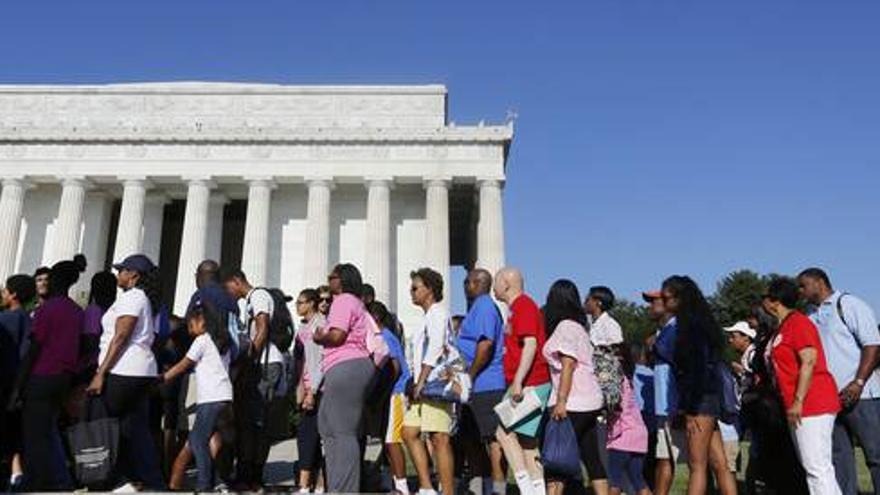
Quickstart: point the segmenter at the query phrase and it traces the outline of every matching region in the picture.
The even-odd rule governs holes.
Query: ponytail
[[[135,286],[143,291],[149,300],[153,314],[158,314],[161,306],[161,286],[158,267],[141,274]]]
[[[231,341],[228,330],[220,313],[213,305],[203,300],[198,300],[187,315],[187,319],[199,314],[204,318],[206,332],[210,337],[214,344],[217,348],[221,356],[227,352],[231,346]]]

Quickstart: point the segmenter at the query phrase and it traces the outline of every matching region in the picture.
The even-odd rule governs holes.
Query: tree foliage
[[[656,330],[656,324],[650,317],[646,306],[645,305],[626,300],[618,300],[615,305],[609,312],[614,319],[618,321],[622,328],[624,333],[624,337],[627,342],[642,342],[650,334]]]
[[[760,302],[762,296],[766,290],[770,279],[768,276],[762,276],[750,270],[745,269],[732,272],[719,281],[714,295],[709,299],[719,323],[726,326],[745,319],[750,313],[752,306]]]

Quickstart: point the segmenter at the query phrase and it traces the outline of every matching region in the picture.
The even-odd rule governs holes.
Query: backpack
[[[287,297],[281,289],[277,288],[272,288],[258,287],[253,290],[264,290],[269,294],[273,302],[273,312],[269,324],[269,341],[273,344],[283,353],[289,350],[293,341],[294,335],[294,328],[293,319],[287,304]],[[253,319],[253,316],[249,297],[247,301],[248,311],[252,314],[248,315]]]
[[[730,424],[735,424],[739,417],[741,407],[737,381],[728,365],[722,362],[717,363],[718,376],[721,386],[721,413],[719,418],[722,422]]]
[[[848,295],[850,293],[844,292],[838,298],[836,304],[836,308],[838,316],[845,327],[849,330],[849,325],[846,320],[844,316],[843,305],[842,301],[844,296]]]
[[[618,356],[614,349],[608,346],[596,346],[593,351],[593,355],[594,373],[601,390],[603,397],[603,409],[609,418],[615,417],[622,410],[622,403],[624,372]]]

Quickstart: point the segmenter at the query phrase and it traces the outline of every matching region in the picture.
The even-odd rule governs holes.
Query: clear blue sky
[[[709,293],[719,277],[736,268],[792,273],[809,264],[827,267],[837,285],[864,297],[880,310],[880,189],[880,1],[590,1],[568,2],[500,1],[287,1],[265,2],[72,1],[8,3],[0,16],[0,83],[77,83],[160,80],[225,80],[291,83],[443,83],[449,87],[451,119],[463,123],[502,121],[509,108],[519,113],[509,165],[506,198],[507,260],[525,269],[530,290],[541,298],[554,278],[566,276],[584,286],[603,283],[629,299],[673,273],[691,273]]]

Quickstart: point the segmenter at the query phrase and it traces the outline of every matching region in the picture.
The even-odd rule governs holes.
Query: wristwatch
[[[856,378],[854,381],[858,386],[863,387],[865,386],[865,380],[861,378]]]

